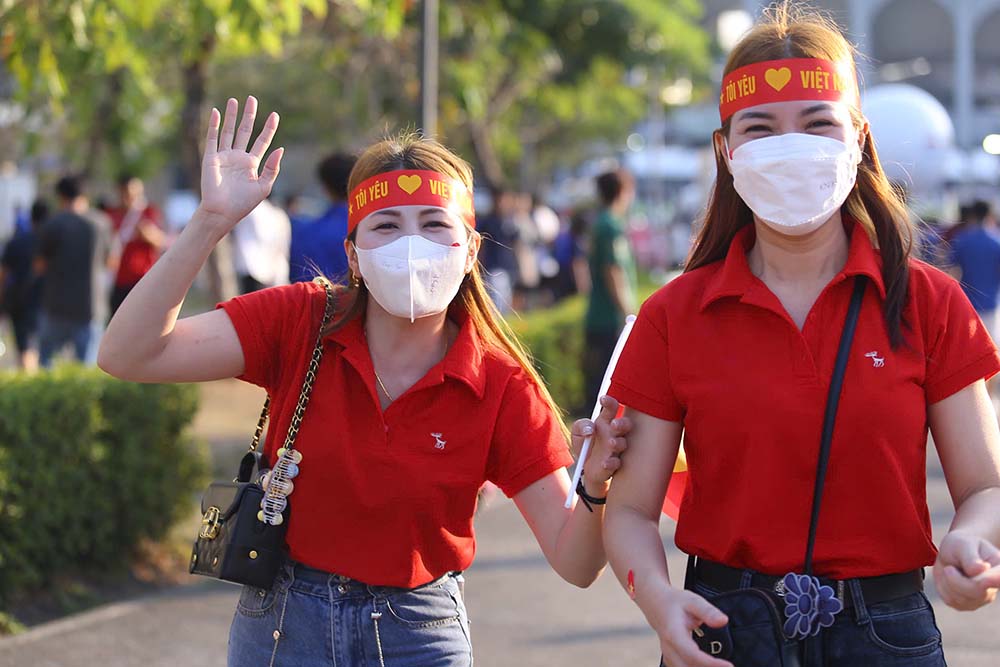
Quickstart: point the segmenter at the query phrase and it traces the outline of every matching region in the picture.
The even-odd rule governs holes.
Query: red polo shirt
[[[157,249],[138,235],[137,231],[133,228],[128,239],[121,240],[124,242],[115,279],[115,285],[121,287],[128,287],[136,284],[149,270],[157,260],[159,253]],[[152,205],[148,205],[141,214],[138,224],[150,223],[162,228],[161,216],[158,209]],[[128,212],[126,208],[116,208],[108,211],[115,233],[119,234]]]
[[[922,262],[910,261],[906,344],[892,350],[882,312],[885,291],[880,272],[880,258],[863,229],[849,222],[850,248],[846,265],[819,296],[800,332],[775,295],[750,271],[745,254],[755,242],[752,225],[739,232],[725,259],[683,274],[646,300],[617,368],[609,394],[642,413],[683,424],[689,476],[676,531],[676,544],[685,552],[734,566],[776,575],[802,568],[827,391],[853,286],[853,275],[870,277],[849,359],[832,444],[814,558],[817,573],[841,579],[901,572],[932,564],[936,554],[926,500],[925,458],[928,429],[927,407],[1000,370],[1000,359],[988,333],[955,280]]]
[[[382,413],[376,392],[374,372],[360,317],[326,338],[325,351],[296,444],[303,457],[292,495],[287,540],[292,558],[307,565],[376,585],[414,587],[470,566],[475,550],[473,519],[479,487],[489,479],[510,496],[572,461],[557,418],[543,401],[536,386],[512,357],[484,345],[463,312],[459,312],[460,330],[444,359]],[[265,388],[272,398],[272,420],[265,451],[270,461],[286,435],[325,306],[324,289],[312,283],[298,283],[248,294],[221,304],[237,331],[246,361],[243,379]]]

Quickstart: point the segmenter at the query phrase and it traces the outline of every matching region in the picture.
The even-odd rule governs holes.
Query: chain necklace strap
[[[261,509],[258,513],[258,520],[274,526],[280,525],[284,520],[283,513],[287,506],[287,495],[291,488],[291,479],[297,476],[299,471],[298,465],[302,459],[301,453],[293,449],[304,414],[311,395],[319,365],[323,355],[322,336],[333,314],[333,292],[329,281],[318,277],[326,292],[326,306],[311,357],[283,447],[277,451],[278,459],[271,471],[268,485],[261,503]],[[268,406],[265,402],[265,412]]]

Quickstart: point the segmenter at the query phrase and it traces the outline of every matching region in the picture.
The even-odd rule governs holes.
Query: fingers
[[[209,119],[204,151],[204,159],[207,160],[210,156],[214,156],[218,149],[219,130],[220,122],[220,114],[218,110],[213,107]]]
[[[599,401],[601,405],[601,409],[598,420],[610,423],[614,418],[618,411],[619,407],[618,401],[610,396],[606,395],[600,397]]]
[[[259,160],[263,158],[272,141],[278,127],[280,118],[276,112],[272,112],[268,116],[263,127],[250,152],[250,154]]]
[[[967,577],[974,577],[986,571],[990,568],[990,564],[980,557],[980,540],[963,540],[958,544],[957,553],[958,564],[962,573]]]
[[[219,151],[226,151],[231,149],[233,141],[236,121],[236,115],[238,111],[238,103],[236,99],[230,97],[227,101],[219,143]]]
[[[665,664],[671,667],[733,667],[732,663],[715,658],[700,649],[690,635],[690,631],[679,630],[676,638],[668,644],[661,643]]]
[[[616,436],[627,436],[631,431],[633,427],[632,421],[629,417],[622,416],[611,421],[612,433]]]
[[[967,611],[976,609],[993,600],[996,595],[996,587],[990,584],[998,577],[991,573],[983,573],[983,579],[977,580],[965,577],[959,569],[952,565],[943,565],[940,569],[936,568],[935,577],[935,582],[942,600],[950,606],[958,610]]]
[[[720,628],[728,623],[728,617],[722,612],[704,598],[694,593],[688,593],[682,607],[687,614],[697,623],[691,627],[698,627],[703,624],[715,628]]]
[[[572,424],[571,431],[571,452],[574,458],[578,458],[584,442],[586,438],[592,436],[594,431],[594,423],[587,419],[578,419]]]
[[[268,157],[260,176],[260,181],[265,184],[269,193],[277,178],[280,171],[280,163],[284,150],[283,148],[278,148]]]
[[[1000,588],[1000,566],[995,566],[971,579],[978,585],[986,589],[996,589]]]
[[[253,132],[253,128],[257,111],[258,103],[256,99],[252,96],[248,96],[246,102],[243,115],[232,147],[235,150],[242,151],[246,151],[251,136]]]

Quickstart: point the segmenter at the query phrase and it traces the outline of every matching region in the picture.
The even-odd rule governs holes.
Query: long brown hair
[[[398,170],[431,170],[459,180],[472,192],[473,186],[472,168],[466,162],[441,144],[416,133],[405,133],[381,141],[367,148],[360,156],[350,174],[348,192],[367,179],[378,174]],[[564,437],[568,440],[569,435],[562,418],[564,414],[554,401],[544,382],[531,362],[529,353],[510,328],[487,293],[478,261],[464,279],[455,299],[462,304],[471,324],[485,348],[505,353],[514,359],[537,386],[543,399],[558,420]],[[343,307],[324,333],[336,331],[353,318],[362,314],[367,306],[368,291],[363,281],[352,278],[347,285],[337,287],[338,300]],[[348,237],[353,242],[357,230]]]
[[[865,137],[862,157],[855,186],[842,207],[842,212],[861,226],[879,250],[882,262],[882,275],[886,290],[883,312],[892,346],[896,349],[903,341],[903,313],[908,297],[908,262],[913,242],[913,229],[906,207],[884,173],[869,131]],[[831,61],[854,73],[856,83],[855,52],[835,24],[814,10],[806,9],[786,1],[768,10],[732,51],[725,67],[725,74],[752,63],[789,58],[819,58]],[[728,120],[713,134],[717,171],[717,176],[702,226],[685,268],[689,271],[724,258],[734,237],[740,229],[753,222],[753,213],[734,189],[733,178],[719,145],[720,137],[729,135],[732,121]],[[854,124],[860,130],[865,122],[858,104],[850,109]]]

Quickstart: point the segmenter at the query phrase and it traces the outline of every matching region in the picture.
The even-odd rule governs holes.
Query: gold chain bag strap
[[[285,491],[298,470],[303,455],[293,448],[309,400],[323,353],[322,334],[332,318],[334,309],[334,295],[329,281],[317,277],[314,281],[322,284],[326,294],[325,310],[299,396],[283,446],[277,453],[278,457],[266,492],[262,485],[260,441],[269,415],[270,396],[265,401],[250,448],[241,461],[237,477],[231,482],[214,482],[206,489],[201,501],[202,525],[193,547],[189,569],[191,573],[266,589],[271,587],[285,558],[285,538],[289,508]]]

